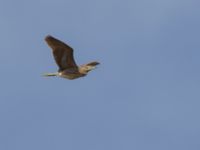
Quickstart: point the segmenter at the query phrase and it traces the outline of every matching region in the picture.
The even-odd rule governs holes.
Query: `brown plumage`
[[[87,73],[95,68],[95,66],[99,64],[99,62],[93,61],[95,62],[91,62],[85,65],[77,66],[77,65],[74,59],[73,53],[73,49],[69,46],[63,42],[49,35],[45,38],[45,40],[50,47],[51,47],[55,61],[57,64],[59,68],[58,72],[45,74],[45,76],[58,76],[63,77],[69,79],[74,79],[88,75],[87,74]]]

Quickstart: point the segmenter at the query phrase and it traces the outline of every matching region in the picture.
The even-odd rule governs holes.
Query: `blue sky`
[[[199,107],[200,103],[200,44],[199,40],[200,30],[200,2],[195,0],[100,0],[38,0],[30,1],[20,0],[16,1],[8,0],[0,0],[0,48],[1,52],[0,59],[1,76],[0,81],[0,150],[7,150],[110,150],[178,150],[200,150],[200,144],[200,111]],[[71,81],[60,78],[45,78],[40,75],[44,73],[57,71],[50,49],[43,40],[48,33],[66,42],[75,49],[75,57],[79,65],[95,60],[100,61],[101,65],[86,77]]]

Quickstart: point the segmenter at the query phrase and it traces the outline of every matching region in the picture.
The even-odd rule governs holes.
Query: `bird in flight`
[[[59,67],[58,72],[44,74],[44,76],[57,76],[65,78],[72,80],[77,78],[86,76],[88,73],[90,71],[94,69],[96,65],[100,64],[99,62],[95,61],[83,65],[77,66],[77,65],[74,59],[73,54],[73,49],[69,46],[63,42],[49,35],[47,36],[46,36],[45,40],[49,46],[52,50],[55,61]]]

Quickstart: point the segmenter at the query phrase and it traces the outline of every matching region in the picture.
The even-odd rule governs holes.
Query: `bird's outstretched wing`
[[[73,49],[69,46],[63,42],[49,35],[47,36],[46,36],[45,40],[47,43],[52,49],[54,58],[56,62],[59,67],[60,72],[61,71],[65,69],[72,68],[77,68],[77,66],[74,59],[73,54]]]

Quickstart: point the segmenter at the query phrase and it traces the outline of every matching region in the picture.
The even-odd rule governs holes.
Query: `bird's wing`
[[[77,66],[74,59],[73,54],[73,49],[69,46],[63,42],[49,35],[49,36],[46,37],[45,40],[47,43],[52,49],[54,58],[56,62],[59,67],[59,70],[63,70],[65,69],[72,68],[76,67],[77,69]]]

